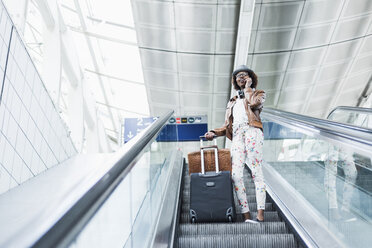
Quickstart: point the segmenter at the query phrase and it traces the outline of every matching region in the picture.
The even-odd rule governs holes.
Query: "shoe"
[[[258,223],[263,223],[265,221],[263,220],[259,220],[257,217],[256,220]]]
[[[260,223],[258,222],[253,220],[247,219],[243,222],[247,223],[258,224]]]

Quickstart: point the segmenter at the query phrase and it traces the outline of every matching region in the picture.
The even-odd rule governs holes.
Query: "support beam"
[[[38,6],[40,13],[41,14],[45,24],[48,27],[46,28],[52,29],[54,28],[56,24],[56,19],[53,17],[56,16],[55,7],[56,7],[56,3],[55,1],[47,0],[34,0]]]
[[[85,36],[85,37],[92,60],[94,67],[95,71],[99,72],[103,72],[103,66],[101,66],[102,62],[97,58],[93,48],[93,45],[90,37],[86,35]],[[112,99],[114,99],[110,91],[106,89],[105,82],[104,84],[104,79],[100,76],[98,74],[98,79],[101,87],[105,102],[110,106],[115,104],[111,104]],[[82,10],[80,4],[78,0],[74,0],[76,10],[78,14],[81,25],[84,32],[87,32],[88,30],[84,17],[85,15]],[[107,107],[107,109],[111,119],[113,128],[116,130],[118,130],[119,117],[111,108]]]
[[[52,17],[58,15],[58,8],[56,0],[49,0],[45,1],[37,0],[38,5],[40,8],[45,25],[43,31],[43,46],[44,50],[43,57],[43,70],[42,72],[43,80],[54,102],[58,102],[60,92],[61,74],[62,67],[61,62],[61,37],[59,27],[58,19]]]
[[[248,55],[249,51],[250,39],[252,31],[253,20],[255,5],[255,0],[243,0],[241,2],[239,20],[237,36],[236,43],[236,48],[235,55],[234,68],[242,64],[246,65],[248,61]]]
[[[71,137],[75,144],[75,147],[79,150],[77,151],[81,153],[83,149],[84,135],[84,112],[83,107],[84,103],[83,96],[83,87],[80,81],[76,86],[70,84],[67,103],[69,120],[69,127],[71,131]]]
[[[234,69],[240,65],[247,65],[248,61],[249,48],[252,30],[253,21],[255,6],[255,0],[242,0],[240,3],[240,8],[239,21],[236,40],[235,56],[234,65]],[[225,147],[231,147],[231,141],[225,137]],[[236,94],[234,88],[230,86],[231,87],[230,94],[232,96]]]

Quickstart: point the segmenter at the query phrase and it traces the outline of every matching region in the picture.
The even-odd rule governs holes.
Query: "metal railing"
[[[367,114],[372,114],[372,108],[355,107],[347,106],[339,106],[335,108],[328,114],[327,119],[329,119],[332,114],[337,111],[349,111],[362,113]]]
[[[143,153],[144,148],[154,141],[161,130],[175,111],[171,111],[161,117],[131,140],[112,156],[114,156],[106,163],[112,163],[111,167],[99,176],[99,180],[79,199],[66,209],[65,213],[56,220],[53,225],[49,224],[53,221],[49,219],[37,219],[38,226],[43,228],[43,230],[34,231],[30,226],[22,228],[20,232],[17,233],[17,237],[13,237],[2,243],[6,247],[66,247],[73,241],[88,222],[93,218],[95,214],[103,204],[110,196],[123,179],[126,177]],[[56,219],[56,216],[50,218]],[[45,233],[42,235],[39,233]]]
[[[332,121],[293,113],[270,108],[265,108],[262,112],[261,116],[265,119],[276,122],[288,127],[294,127],[298,130],[306,134],[307,133],[315,134],[318,138],[321,136],[325,138],[330,139],[339,144],[345,143],[353,147],[354,149],[359,150],[366,154],[372,155],[372,130],[347,124]]]

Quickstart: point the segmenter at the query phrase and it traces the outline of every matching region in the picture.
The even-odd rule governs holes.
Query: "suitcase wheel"
[[[191,223],[196,223],[196,216],[197,218],[196,212],[192,209],[190,209],[190,219]]]

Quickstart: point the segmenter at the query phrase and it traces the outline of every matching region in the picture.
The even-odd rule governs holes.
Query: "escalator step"
[[[254,182],[252,178],[249,178],[245,177],[244,179],[244,183],[247,184],[254,184]],[[184,179],[184,183],[185,185],[189,185],[190,183],[190,178],[189,176],[185,176]]]
[[[241,234],[239,235],[225,235],[223,236],[219,235],[197,236],[182,236],[178,238],[178,248],[200,248],[198,247],[206,248],[227,248],[225,247],[234,248],[242,248],[246,247],[253,248],[293,248],[297,247],[293,234],[269,234],[265,235],[255,234]]]
[[[266,211],[265,210],[264,215],[265,222],[279,222],[280,220],[278,213],[276,211],[270,212],[271,211]],[[190,223],[190,217],[189,213],[181,213],[181,217],[180,222],[183,223]],[[243,220],[242,216],[239,213],[237,216],[237,222],[242,222]],[[256,220],[257,212],[251,212],[251,214],[253,221],[255,218]]]
[[[250,188],[252,187],[246,189],[246,194],[250,195],[254,195],[255,193],[255,188]],[[184,196],[185,194],[189,195],[190,194],[190,190],[186,188],[186,189],[184,188],[183,192]]]
[[[257,204],[255,203],[248,203],[250,211],[255,211],[253,212],[257,211]],[[275,210],[273,208],[273,204],[271,203],[266,203],[265,206],[265,210],[267,211],[271,211]],[[190,209],[190,204],[183,204],[182,207],[182,212],[186,212],[188,213]]]
[[[190,194],[186,193],[187,194],[183,194],[182,203],[183,204],[190,204]],[[256,196],[254,195],[248,195],[247,197],[248,203],[256,203]]]
[[[251,184],[246,185],[246,189],[255,189],[255,185],[253,183],[249,183]],[[189,185],[184,185],[183,189],[185,190],[189,190],[190,189],[190,185],[188,184]]]
[[[211,224],[213,223],[197,224],[181,224],[179,228],[179,235],[198,235],[231,234],[276,234],[274,233],[281,234],[288,233],[288,229],[286,227],[284,222],[265,222],[257,225],[253,225],[245,223],[217,223]]]

